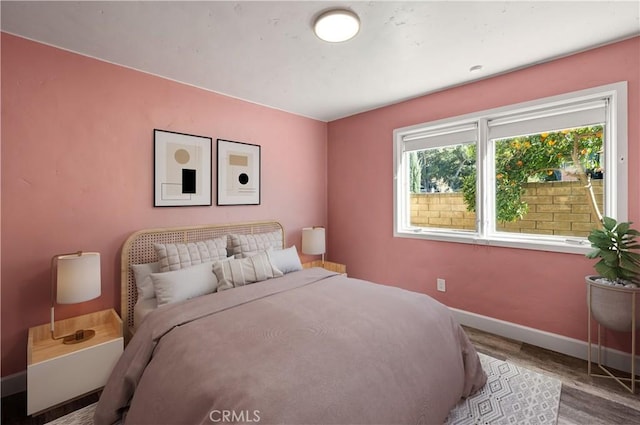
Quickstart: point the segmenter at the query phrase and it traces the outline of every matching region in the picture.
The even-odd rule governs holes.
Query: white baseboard
[[[581,359],[588,360],[588,346],[587,342],[536,329],[458,309],[450,308],[460,324],[483,331],[540,347]],[[602,363],[614,369],[631,373],[631,354],[619,350],[604,348],[602,352]],[[597,355],[597,344],[592,344],[592,359],[595,360]],[[636,363],[635,370],[640,372],[640,356],[636,356]]]
[[[1,378],[1,384],[0,393],[2,397],[8,396],[22,392],[26,391],[26,384],[27,380],[26,371],[22,371],[11,375],[6,376]]]

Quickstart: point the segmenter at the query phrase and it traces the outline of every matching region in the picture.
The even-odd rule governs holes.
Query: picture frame
[[[261,147],[258,145],[221,139],[217,139],[217,205],[259,205],[261,201]]]
[[[158,129],[154,129],[154,207],[197,206],[212,206],[212,138]]]

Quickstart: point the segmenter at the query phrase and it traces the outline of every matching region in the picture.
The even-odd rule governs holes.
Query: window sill
[[[591,250],[590,244],[586,239],[578,238],[568,238],[565,240],[556,240],[540,238],[533,238],[525,240],[521,237],[517,239],[512,237],[499,235],[493,235],[489,237],[482,237],[474,232],[463,233],[459,232],[432,230],[418,229],[406,229],[394,232],[394,237],[430,240],[436,241],[500,247],[518,249],[523,249],[584,255]]]

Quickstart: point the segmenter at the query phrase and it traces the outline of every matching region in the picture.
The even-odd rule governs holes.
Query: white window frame
[[[592,102],[606,99],[607,124],[605,128],[605,194],[603,215],[613,217],[620,221],[626,221],[628,212],[628,190],[627,139],[628,126],[627,105],[627,81],[602,86],[445,119],[395,129],[393,133],[394,151],[394,237],[413,238],[559,252],[583,254],[590,250],[590,244],[586,238],[501,232],[495,231],[495,204],[494,159],[488,134],[490,121],[503,120],[514,114],[530,114],[534,116],[544,116],[547,111],[579,104],[587,105]],[[444,129],[468,126],[477,124],[477,172],[476,231],[410,226],[410,203],[408,163],[403,162],[405,145],[423,135],[438,134]],[[445,141],[440,147],[448,146]]]

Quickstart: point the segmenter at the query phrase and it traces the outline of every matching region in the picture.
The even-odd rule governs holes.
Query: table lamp
[[[302,229],[302,253],[310,255],[322,255],[322,263],[324,267],[325,241],[325,228],[318,226],[316,227],[310,227]]]
[[[96,252],[84,252],[80,251],[72,254],[61,254],[53,257],[51,263],[51,337],[55,340],[63,339],[63,344],[73,344],[85,341],[95,336],[95,331],[90,329],[77,330],[72,334],[56,337],[54,330],[54,304],[75,304],[95,299],[101,295],[101,281],[100,254]]]

